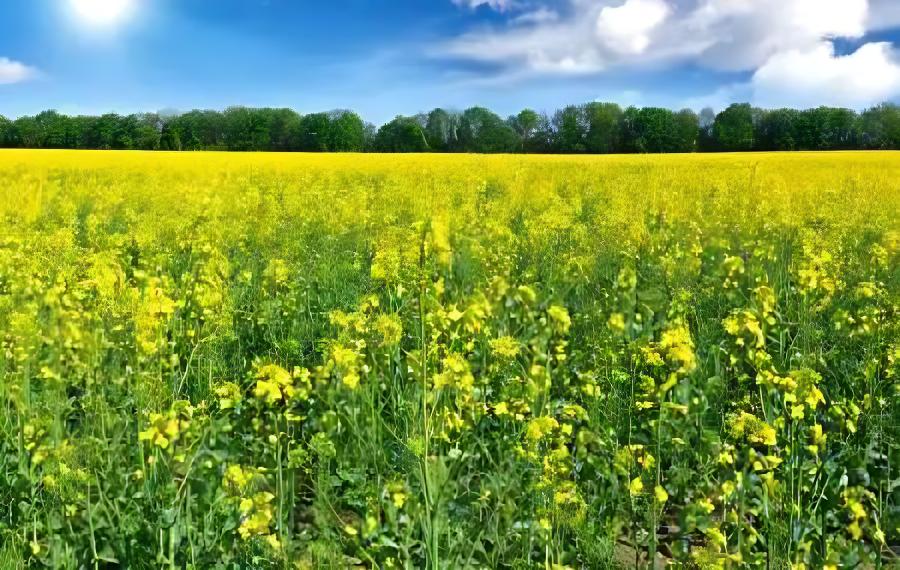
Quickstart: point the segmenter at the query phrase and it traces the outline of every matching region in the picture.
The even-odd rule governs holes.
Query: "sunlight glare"
[[[119,23],[129,16],[134,6],[134,0],[70,0],[72,7],[79,18],[86,23],[97,26],[110,26]]]

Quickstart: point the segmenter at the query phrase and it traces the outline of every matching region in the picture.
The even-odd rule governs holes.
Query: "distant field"
[[[701,568],[846,568],[893,563],[900,536],[900,152],[614,156],[327,155],[33,151],[0,152],[0,567],[129,568],[608,568],[641,566],[656,557]]]

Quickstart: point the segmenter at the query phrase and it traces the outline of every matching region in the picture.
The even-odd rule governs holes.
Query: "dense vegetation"
[[[895,153],[578,157],[93,153],[1,151],[0,170],[0,567],[99,568],[631,568],[661,557],[697,568],[864,568],[890,564],[900,537],[900,381],[900,159]]]
[[[660,108],[622,108],[612,103],[591,103],[559,110],[550,117],[528,109],[505,120],[485,108],[475,107],[460,113],[439,109],[412,117],[399,117],[377,129],[349,110],[301,115],[289,109],[233,107],[223,112],[200,111],[162,116],[158,114],[84,116],[70,117],[51,111],[10,121],[0,116],[0,147],[20,148],[347,152],[425,152],[605,154],[610,153],[666,153],[675,152],[900,149],[900,107],[892,104],[879,105],[860,114],[848,109],[822,107],[801,111],[790,109],[766,110],[736,103],[717,115],[707,108],[698,115],[689,109],[676,112]]]

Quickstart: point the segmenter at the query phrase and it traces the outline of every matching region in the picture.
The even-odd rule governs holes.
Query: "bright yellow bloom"
[[[544,416],[533,419],[529,422],[526,428],[526,438],[532,442],[538,442],[550,434],[559,427],[557,420],[548,416]]]
[[[667,492],[663,486],[657,485],[654,490],[654,494],[656,502],[661,505],[667,503],[669,496]]]
[[[564,307],[557,305],[552,305],[547,312],[555,331],[560,334],[566,334],[568,333],[572,323],[568,310]]]

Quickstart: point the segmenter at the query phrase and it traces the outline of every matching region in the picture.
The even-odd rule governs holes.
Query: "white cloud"
[[[544,7],[541,7],[521,14],[510,20],[514,24],[541,24],[558,21],[559,19],[559,14],[554,10]]]
[[[900,0],[529,0],[527,4],[531,12],[547,11],[545,17],[511,17],[507,26],[475,29],[442,45],[437,55],[493,64],[497,76],[518,78],[550,74],[596,74],[613,69],[630,71],[690,65],[710,70],[751,74],[752,81],[726,85],[706,98],[715,100],[747,93],[762,102],[764,92],[772,93],[765,102],[784,101],[843,104],[857,106],[900,95],[900,86],[895,79],[898,63],[889,43],[866,43],[851,55],[835,56],[833,41],[840,38],[862,40],[868,32],[900,26]],[[491,4],[499,9],[508,8],[519,0],[452,0],[469,5]]]
[[[22,82],[36,77],[38,71],[33,68],[19,62],[4,57],[0,57],[0,84],[10,84]]]
[[[884,101],[900,93],[900,62],[888,43],[867,43],[849,55],[837,56],[831,43],[823,42],[807,50],[792,50],[776,54],[754,73],[752,80],[754,103],[768,107],[788,106],[797,107],[825,105],[860,108]]]
[[[620,6],[614,7],[607,6],[602,8],[596,22],[596,31],[599,38],[607,47],[614,52],[629,54],[640,54],[646,51],[651,41],[650,34],[665,21],[671,11],[669,5],[663,0],[628,0]]]
[[[782,51],[809,47],[827,38],[859,38],[865,34],[869,11],[867,0],[704,0],[681,19],[679,29],[670,29],[673,42],[681,36],[707,42],[694,56],[699,63],[717,69],[732,71],[754,70],[771,56]]]
[[[515,0],[453,0],[453,3],[459,6],[464,6],[473,9],[475,9],[481,6],[487,6],[495,10],[501,11],[505,11],[513,7],[515,4]]]
[[[827,38],[841,37],[858,38],[864,35],[870,20],[868,0],[659,0],[566,0],[565,16],[548,20],[532,26],[479,30],[462,35],[443,46],[445,55],[495,63],[517,69],[524,65],[536,71],[549,71],[555,66],[559,72],[607,69],[611,66],[631,66],[662,62],[695,62],[707,67],[729,71],[752,71],[780,51],[810,47]],[[453,0],[470,4],[490,2],[510,5],[511,0]]]

